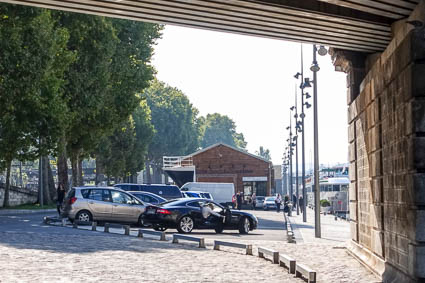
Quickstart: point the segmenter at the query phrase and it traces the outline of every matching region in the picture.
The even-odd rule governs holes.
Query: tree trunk
[[[105,177],[104,172],[100,158],[97,158],[96,156],[96,185],[100,183],[105,181]]]
[[[48,205],[52,203],[52,202],[49,189],[48,178],[49,162],[49,158],[45,156],[43,158],[42,156],[43,162],[43,168],[42,173],[43,183],[42,181],[43,187],[43,198],[44,204]]]
[[[63,185],[66,191],[69,187],[68,172],[68,168],[66,150],[66,142],[64,137],[61,139],[59,143],[58,161],[57,165],[58,173],[58,183]]]
[[[150,162],[148,161],[146,161],[145,165],[146,179],[145,183],[150,184],[152,183],[152,180],[150,172]]]
[[[80,186],[84,186],[83,173],[83,158],[81,157],[79,157],[78,162],[78,185]]]
[[[5,191],[3,205],[4,209],[6,207],[9,207],[9,196],[10,184],[11,166],[12,161],[7,161],[6,166],[7,168],[6,173],[6,180]]]
[[[78,168],[78,163],[79,165],[78,158],[79,155],[77,151],[77,153],[73,152],[71,155],[71,159],[72,173],[72,186],[78,186],[78,175],[79,177]]]
[[[50,165],[50,161],[47,165],[48,169],[48,185],[50,196],[51,201],[56,200],[56,189],[54,179],[53,172]]]

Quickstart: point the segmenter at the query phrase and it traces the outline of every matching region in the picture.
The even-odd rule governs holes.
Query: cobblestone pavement
[[[114,281],[159,282],[304,282],[290,274],[286,270],[256,256],[246,256],[240,251],[228,248],[223,251],[212,251],[213,236],[209,234],[206,240],[207,249],[200,249],[191,244],[173,244],[169,242],[161,242],[147,238],[141,239],[125,236],[58,227],[47,226],[40,224],[40,215],[35,218],[19,216],[6,220],[14,223],[4,226],[5,220],[0,217],[0,282],[110,282]],[[253,239],[248,236],[236,237],[234,233],[224,233],[221,237],[227,238],[229,234],[233,241],[253,244],[255,254],[258,246],[276,249],[315,269],[318,273],[318,282],[376,282],[375,277],[342,249],[344,243],[338,243],[335,250],[335,242],[305,242],[298,244],[291,244],[272,238],[268,240],[260,240],[256,235]],[[277,222],[282,215],[271,212],[255,212],[262,218]]]

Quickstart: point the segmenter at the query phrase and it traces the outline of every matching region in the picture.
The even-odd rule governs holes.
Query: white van
[[[232,183],[217,183],[195,182],[188,182],[180,188],[182,192],[189,191],[197,191],[206,192],[210,193],[215,201],[221,204],[226,205],[232,205],[232,198],[235,193],[234,184]]]

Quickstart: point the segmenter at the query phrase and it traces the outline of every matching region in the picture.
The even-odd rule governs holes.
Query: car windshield
[[[266,198],[266,201],[273,201],[277,198],[275,197],[270,197]]]

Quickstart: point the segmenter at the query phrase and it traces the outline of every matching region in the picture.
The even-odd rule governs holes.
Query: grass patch
[[[0,208],[1,209],[16,209],[29,210],[46,209],[55,209],[56,207],[56,205],[54,204],[47,205],[43,205],[43,207],[40,206],[40,204],[22,204],[24,205],[13,206],[5,208]]]

